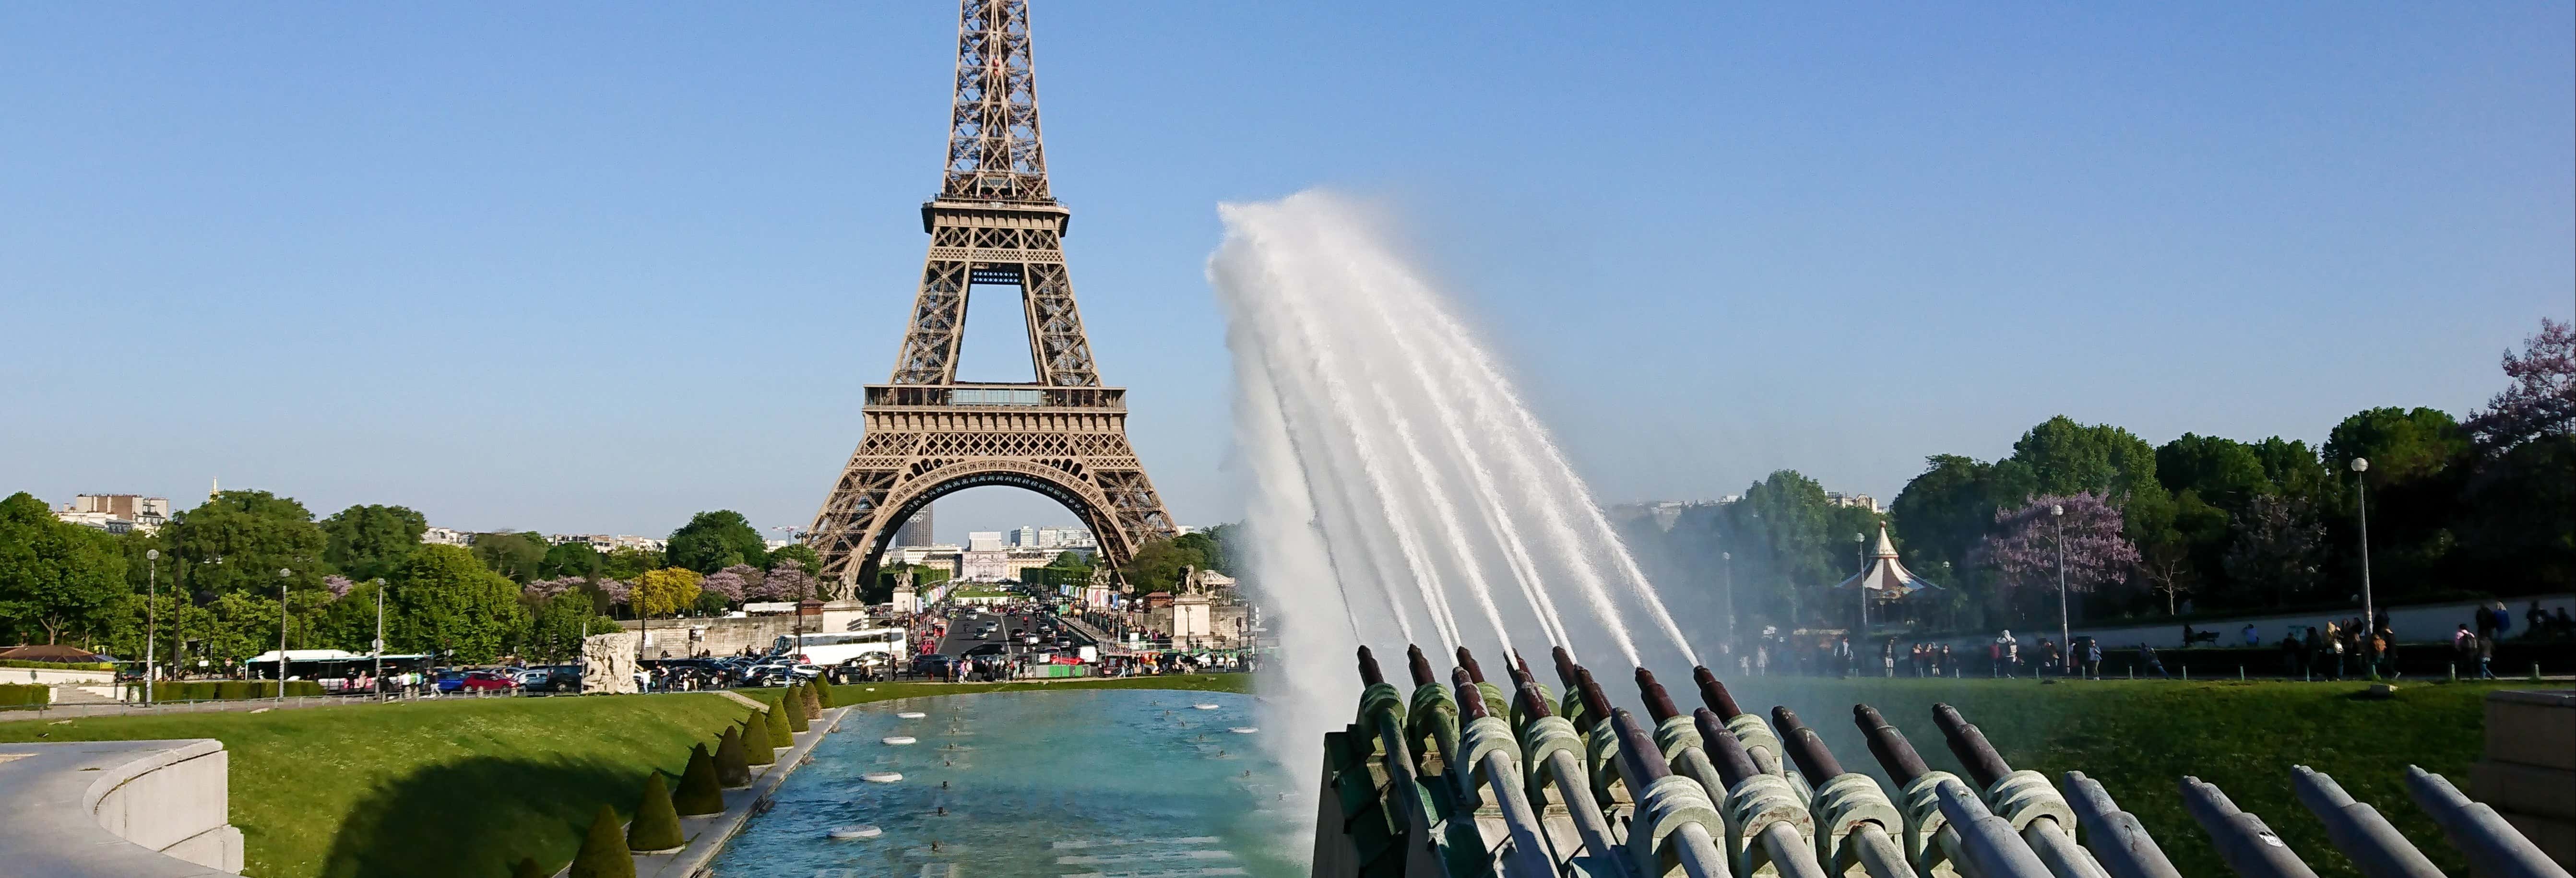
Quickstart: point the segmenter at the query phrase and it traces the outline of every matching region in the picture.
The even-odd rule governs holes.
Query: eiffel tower
[[[906,333],[888,384],[864,386],[864,435],[806,533],[822,561],[820,576],[845,598],[875,579],[883,549],[901,523],[942,495],[977,486],[1008,485],[1042,493],[1077,514],[1097,538],[1102,564],[1122,570],[1143,542],[1174,535],[1173,523],[1126,438],[1124,388],[1102,386],[1079,315],[1061,247],[1070,213],[1050,195],[1040,134],[1026,0],[962,0],[948,157],[939,194],[920,208],[931,241]],[[1029,383],[960,383],[955,368],[971,290],[978,285],[1019,288],[1036,379]]]

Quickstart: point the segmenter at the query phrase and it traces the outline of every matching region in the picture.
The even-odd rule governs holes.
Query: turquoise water
[[[855,709],[778,792],[773,810],[752,820],[714,863],[722,878],[921,878],[1027,877],[1182,878],[1186,876],[1298,876],[1311,839],[1300,831],[1311,815],[1285,813],[1292,799],[1278,766],[1250,735],[1229,730],[1253,725],[1253,699],[1237,694],[1143,690],[1078,690],[948,696],[869,704]],[[855,824],[875,824],[884,835],[864,840],[829,840],[828,830]],[[900,783],[868,783],[860,774],[899,771]],[[895,734],[915,737],[918,743],[898,746],[881,743]],[[925,712],[921,719],[898,719],[904,711]]]

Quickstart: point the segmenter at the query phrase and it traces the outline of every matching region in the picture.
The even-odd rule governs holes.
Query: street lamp
[[[280,580],[280,636],[277,661],[278,684],[277,697],[281,701],[285,697],[287,662],[286,652],[287,646],[287,589],[292,573],[288,568],[279,568],[278,573]]]
[[[372,650],[373,656],[373,665],[372,678],[375,689],[379,692],[383,691],[382,674],[382,651],[384,644],[384,625],[383,606],[386,583],[381,577],[375,580],[376,592],[376,632]]]
[[[2060,585],[2061,635],[2058,642],[2061,650],[2068,656],[2072,654],[2070,632],[2067,577],[2064,554],[2064,520],[2065,509],[2062,504],[2052,504],[2051,515],[2056,525],[2056,537],[2055,544]]]
[[[1855,635],[1863,640],[1867,638],[1868,583],[1862,578],[1867,574],[1869,567],[1866,555],[1865,536],[1860,532],[1854,532],[1853,539],[1860,565],[1859,572],[1854,579],[1858,601],[1858,623],[1855,628]]]
[[[2358,520],[2361,551],[2361,567],[2364,609],[2364,632],[2372,632],[2377,629],[2371,588],[2367,526],[2366,485],[2365,475],[2369,465],[2366,458],[2356,457],[2349,462],[2349,468],[2355,475]]]
[[[1737,618],[1732,584],[1731,567],[1731,552],[1721,552],[1723,582],[1726,604],[1726,617],[1728,634],[1727,642],[1730,652],[1737,647],[1740,628]]]
[[[144,701],[147,705],[153,702],[152,690],[155,678],[155,640],[157,629],[157,560],[161,553],[156,549],[148,549],[145,554],[147,561],[147,598],[146,671],[143,688]]]

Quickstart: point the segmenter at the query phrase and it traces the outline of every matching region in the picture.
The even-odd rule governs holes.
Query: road
[[[1032,648],[1011,641],[1010,633],[1015,629],[1032,629],[1042,625],[1053,628],[1071,638],[1077,646],[1091,644],[1090,639],[1067,627],[1052,624],[1053,620],[1042,613],[1002,613],[987,611],[966,611],[959,614],[950,624],[936,651],[954,657],[964,657],[979,647],[998,645],[1002,648],[1001,656],[1016,657]],[[988,637],[976,636],[987,621],[994,622],[993,633]],[[1048,650],[1051,646],[1043,645],[1037,649]]]

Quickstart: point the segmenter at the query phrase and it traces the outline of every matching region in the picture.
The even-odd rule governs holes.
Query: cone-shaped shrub
[[[792,732],[785,715],[786,711],[780,707],[774,707],[763,715],[763,719],[767,726],[768,740],[770,745],[775,748],[783,748],[793,746]]]
[[[775,712],[784,716],[791,733],[804,732],[810,728],[805,706],[804,697],[801,687],[792,686],[784,692]]]
[[[713,760],[715,774],[720,786],[727,789],[740,789],[750,786],[749,765],[738,729],[730,727],[721,734]]]
[[[512,869],[511,878],[548,878],[547,874],[532,857],[524,857]]]
[[[695,746],[673,797],[673,804],[678,815],[693,816],[721,813],[724,809],[723,799],[713,758],[701,743]]]
[[[635,878],[633,857],[621,838],[620,822],[612,807],[602,804],[599,809],[570,868],[569,878]]]
[[[818,689],[825,684],[819,679],[813,684],[808,686],[802,691],[801,706],[805,716],[809,720],[821,718],[822,702]]]
[[[774,764],[774,748],[769,743],[769,733],[764,714],[754,714],[746,720],[737,738],[743,749],[747,765],[758,766]]]
[[[685,843],[678,822],[678,817],[668,788],[661,774],[657,771],[649,775],[633,821],[628,827],[626,840],[629,850],[640,852],[665,851],[682,847]]]
[[[827,709],[838,707],[836,688],[828,679],[818,679],[816,685],[817,702],[819,707]]]

